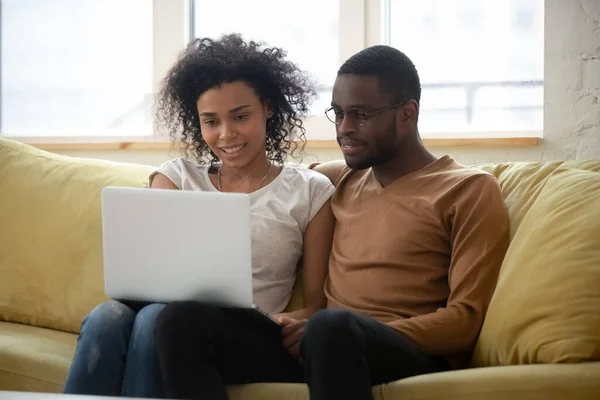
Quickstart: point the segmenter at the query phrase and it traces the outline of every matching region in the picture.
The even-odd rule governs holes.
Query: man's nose
[[[354,133],[356,129],[356,125],[352,119],[346,114],[345,113],[341,121],[337,124],[336,125],[336,132],[338,137],[345,136]]]

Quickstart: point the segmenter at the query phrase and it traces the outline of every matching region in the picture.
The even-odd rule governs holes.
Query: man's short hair
[[[396,101],[412,99],[420,103],[421,89],[420,80],[415,66],[411,60],[402,52],[392,47],[383,45],[375,45],[367,48],[357,53],[351,57],[342,65],[338,71],[338,75],[348,74],[377,76],[380,82],[382,91],[391,93]]]

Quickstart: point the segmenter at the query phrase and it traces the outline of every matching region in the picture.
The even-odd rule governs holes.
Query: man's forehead
[[[389,94],[383,92],[378,77],[373,75],[342,74],[337,77],[333,89],[333,94],[332,103],[340,106],[357,105],[366,105],[386,100]]]

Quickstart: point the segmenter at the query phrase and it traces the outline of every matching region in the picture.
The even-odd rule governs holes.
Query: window
[[[152,119],[152,105],[158,84],[191,37],[215,37],[232,32],[286,50],[290,59],[312,75],[319,87],[319,94],[305,123],[308,140],[334,140],[336,128],[322,114],[331,101],[331,90],[341,62],[369,45],[389,44],[405,52],[416,64],[422,83],[420,129],[424,138],[474,136],[523,136],[532,131],[541,132],[543,121],[543,0],[305,0],[298,2],[274,0],[0,0],[0,134],[38,142],[66,143],[88,141],[114,143],[167,140],[168,133],[155,126]]]
[[[339,64],[339,6],[340,0],[304,0],[300,3],[290,1],[268,0],[243,1],[237,0],[195,0],[193,20],[194,36],[216,38],[223,34],[235,32],[243,35],[246,40],[264,41],[267,45],[280,47],[288,52],[288,58],[299,65],[301,69],[308,71],[320,86],[319,96],[311,108],[311,114],[323,116],[324,111],[331,102],[331,90]]]
[[[422,132],[515,131],[543,130],[543,0],[512,0],[492,1],[470,0],[386,0],[386,14],[384,41],[406,53],[414,62],[420,75],[422,86],[420,127]]]
[[[1,100],[0,131],[7,136],[142,136],[153,134],[150,115],[152,99],[152,1],[142,0],[1,0]]]

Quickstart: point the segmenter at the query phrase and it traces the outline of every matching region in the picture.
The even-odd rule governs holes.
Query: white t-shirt
[[[269,184],[254,192],[249,194],[251,203],[253,294],[253,302],[267,313],[278,313],[284,310],[290,298],[296,275],[296,269],[303,251],[303,237],[308,224],[334,192],[334,187],[327,177],[315,171],[285,166],[277,177]],[[150,180],[157,173],[165,174],[180,190],[217,191],[208,176],[208,166],[201,166],[181,158],[177,158],[162,165],[151,175]]]

